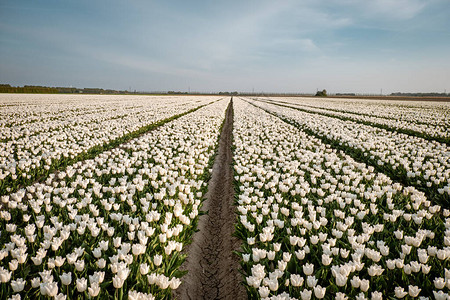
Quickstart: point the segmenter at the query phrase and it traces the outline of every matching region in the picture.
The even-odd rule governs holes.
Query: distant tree
[[[325,89],[321,91],[317,91],[317,92],[315,96],[318,97],[325,97],[327,96],[327,92]]]

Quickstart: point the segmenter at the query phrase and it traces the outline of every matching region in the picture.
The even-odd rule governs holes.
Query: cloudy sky
[[[93,87],[147,91],[177,90],[184,91],[231,91],[314,92],[318,89],[327,89],[330,93],[343,92],[372,93],[408,92],[450,91],[450,0],[346,0],[244,1],[240,0],[214,1],[86,0],[0,0],[0,84]]]

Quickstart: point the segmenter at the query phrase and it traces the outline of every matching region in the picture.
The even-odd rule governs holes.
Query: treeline
[[[162,95],[166,94],[171,95],[222,95],[231,96],[235,95],[246,96],[278,96],[282,97],[309,96],[314,96],[314,94],[306,93],[281,93],[247,92],[239,92],[235,91],[231,92],[224,91],[213,93],[215,92],[192,92],[174,91],[142,92],[122,90],[117,90],[97,88],[56,87],[37,86],[31,85],[25,85],[22,87],[18,86],[16,87],[9,84],[0,84],[0,93],[27,93],[50,94],[131,94],[154,95]],[[438,93],[434,92],[424,93],[407,93],[397,92],[389,95],[345,93],[328,94],[328,96],[337,97],[376,97],[380,98],[399,97],[445,98],[450,97],[450,93]],[[326,90],[316,92],[316,96],[322,97],[327,96]]]
[[[424,93],[405,93],[397,92],[395,93],[391,93],[391,96],[399,96],[418,97],[446,97],[450,96],[450,94],[446,93],[438,93],[434,92]]]
[[[149,92],[120,90],[116,90],[97,88],[87,88],[65,87],[54,87],[36,86],[26,85],[22,87],[15,87],[8,84],[0,84],[0,93],[35,93],[68,94],[123,94],[146,95],[212,95],[233,96],[233,95],[250,96],[312,96],[311,94],[295,93],[275,93],[253,92],[236,92],[238,91],[229,92],[225,91],[217,92],[179,91],[170,90],[168,91],[153,91]]]
[[[222,95],[238,95],[240,94],[236,91],[232,92],[220,92],[217,94]]]
[[[17,86],[17,87],[12,86],[8,84],[0,84],[0,93],[26,93],[49,94],[131,94],[127,91],[120,91],[107,89],[97,88],[85,88],[63,87],[53,87],[39,86],[25,85],[22,87]]]
[[[60,92],[55,88],[40,86],[36,86],[26,85],[22,87],[14,87],[8,84],[0,84],[0,92],[3,93],[30,93],[55,94]]]

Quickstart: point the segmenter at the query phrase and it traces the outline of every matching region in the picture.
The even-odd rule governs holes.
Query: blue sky
[[[333,92],[377,93],[402,92],[450,92],[450,0],[368,0],[222,1],[63,0],[0,0],[0,84],[93,87],[147,91],[179,90],[184,91],[230,91],[315,92],[317,88]]]

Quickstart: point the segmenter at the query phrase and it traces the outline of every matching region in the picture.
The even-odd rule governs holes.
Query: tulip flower
[[[25,281],[23,278],[19,278],[19,279],[11,281],[11,286],[14,292],[21,292],[24,288],[26,282]]]
[[[66,286],[71,284],[72,279],[71,274],[70,272],[66,273],[62,273],[64,274],[60,275],[61,283]]]
[[[414,298],[418,296],[421,290],[419,287],[410,285],[408,287],[408,292],[409,296]]]
[[[320,299],[324,298],[326,292],[326,288],[324,287],[320,287],[322,286],[318,285],[314,287],[314,294],[316,298]]]
[[[76,287],[79,293],[84,292],[87,288],[87,282],[86,278],[80,278],[76,280]]]

